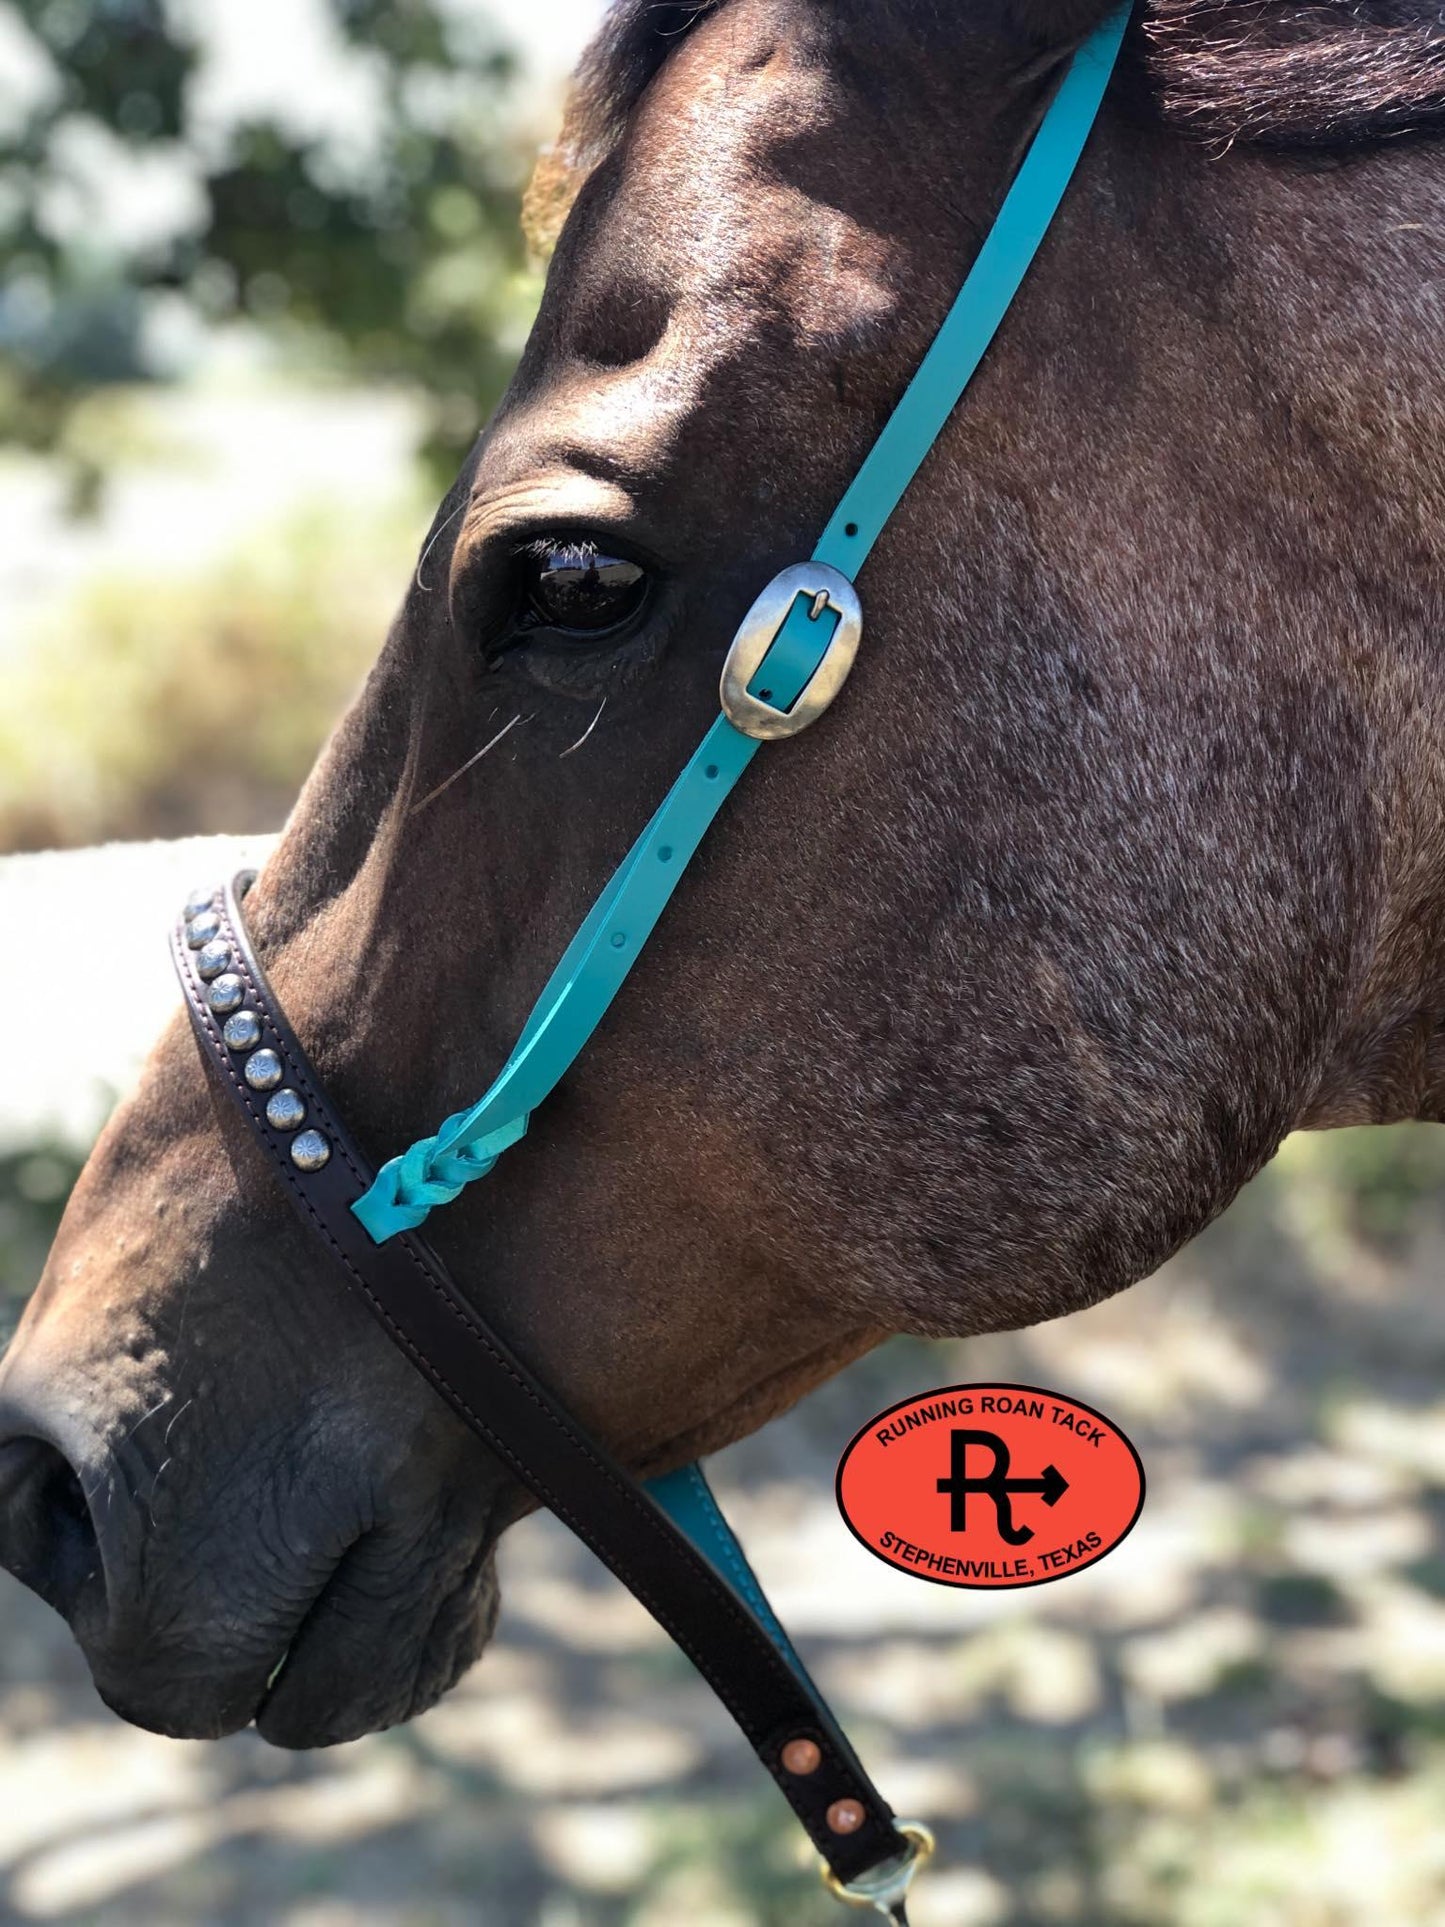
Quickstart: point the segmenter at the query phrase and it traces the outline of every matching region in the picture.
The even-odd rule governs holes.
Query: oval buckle
[[[835,698],[851,670],[862,631],[862,608],[852,582],[834,567],[811,560],[785,568],[762,590],[740,625],[725,659],[719,687],[723,712],[738,731],[763,741],[793,736],[818,718]],[[770,701],[771,691],[752,693],[749,688],[801,597],[811,605],[802,621],[831,625],[816,641],[822,653],[795,698],[785,706]]]

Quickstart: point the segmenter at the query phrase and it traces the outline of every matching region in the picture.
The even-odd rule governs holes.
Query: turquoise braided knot
[[[419,1228],[433,1208],[453,1202],[465,1185],[491,1172],[501,1153],[519,1140],[527,1129],[530,1114],[524,1113],[452,1152],[439,1152],[437,1147],[469,1114],[462,1112],[447,1119],[435,1135],[417,1141],[402,1155],[383,1165],[370,1192],[353,1206],[354,1213],[376,1243],[400,1231]]]

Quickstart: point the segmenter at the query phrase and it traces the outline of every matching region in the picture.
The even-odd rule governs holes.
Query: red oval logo
[[[947,1386],[909,1398],[877,1415],[855,1435],[839,1461],[836,1483],[838,1506],[849,1529],[876,1556],[898,1569],[936,1583],[967,1588],[1013,1588],[1048,1583],[1096,1563],[1125,1538],[1142,1510],[1146,1480],[1140,1456],[1123,1432],[1095,1408],[1044,1388],[1006,1383]]]

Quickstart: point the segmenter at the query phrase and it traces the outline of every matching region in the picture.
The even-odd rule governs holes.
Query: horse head
[[[823,722],[757,766],[731,801],[594,1042],[512,1152],[429,1228],[454,1274],[534,1369],[631,1468],[656,1472],[742,1435],[888,1333],[975,1333],[1060,1315],[1141,1278],[1212,1217],[1297,1125],[1433,1113],[1438,1102],[1440,481],[1427,146],[1377,142],[1400,98],[1298,104],[1309,44],[1283,4],[1251,14],[1277,61],[1247,59],[1193,0],[1156,0],[1136,33],[1071,195],[994,350],[861,575],[866,636],[851,682]],[[554,960],[712,718],[723,652],[759,587],[808,550],[950,304],[1065,56],[1105,9],[1094,0],[979,0],[962,10],[875,0],[723,0],[710,7],[622,7],[586,63],[561,147],[569,210],[518,375],[436,518],[385,649],[315,769],[247,905],[257,946],[293,1024],[360,1142],[380,1162],[476,1096],[501,1063]],[[213,1736],[249,1722],[283,1745],[331,1742],[407,1717],[437,1698],[482,1648],[496,1609],[495,1540],[530,1501],[392,1347],[290,1216],[254,1143],[218,1100],[179,1014],[88,1163],[0,1379],[0,1558],[68,1617],[109,1704],[159,1731]],[[1317,165],[1298,150],[1337,124],[1359,131],[1358,150]],[[236,726],[281,690],[235,689]]]

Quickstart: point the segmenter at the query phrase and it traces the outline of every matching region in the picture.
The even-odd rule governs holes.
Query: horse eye
[[[534,620],[559,629],[593,635],[617,626],[639,610],[647,590],[647,572],[634,561],[606,554],[588,544],[540,544],[528,554],[528,606]]]

